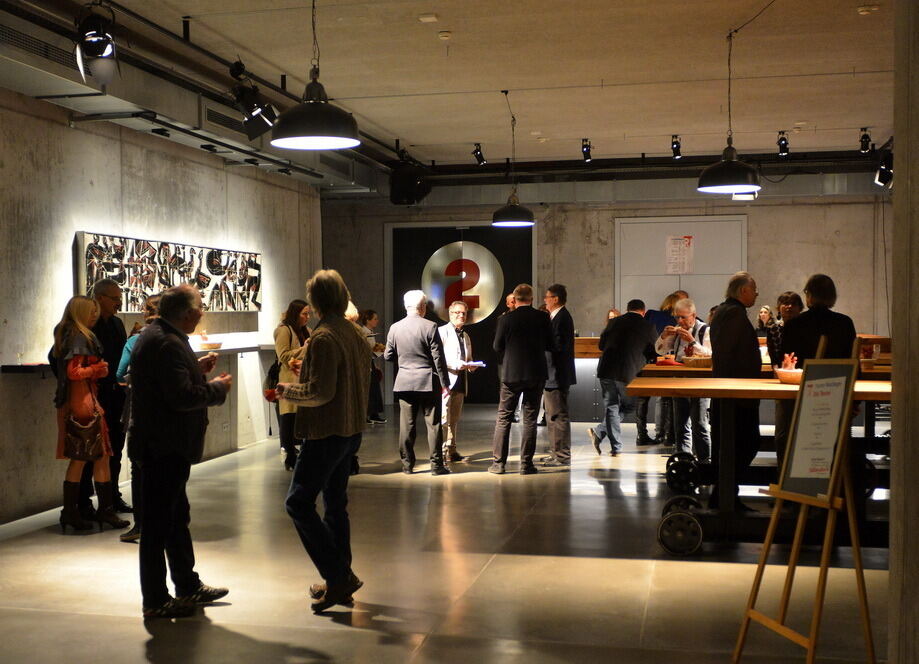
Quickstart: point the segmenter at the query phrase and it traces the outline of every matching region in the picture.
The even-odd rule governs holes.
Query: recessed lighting
[[[549,138],[543,136],[539,136],[537,139],[538,143],[545,143],[549,141]]]
[[[418,16],[419,22],[426,23],[436,23],[439,19],[437,14],[433,13],[429,13],[427,14],[422,14]]]
[[[857,13],[862,16],[867,16],[877,12],[881,9],[879,5],[862,5],[857,8]]]
[[[443,41],[447,41],[451,39],[452,37],[452,32],[450,31],[441,31],[439,32],[438,33],[438,38]]]

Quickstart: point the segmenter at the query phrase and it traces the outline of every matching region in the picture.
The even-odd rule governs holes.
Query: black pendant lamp
[[[711,165],[704,169],[699,178],[697,185],[697,190],[704,193],[727,194],[746,194],[758,192],[761,188],[757,171],[753,166],[739,160],[737,152],[733,146],[732,131],[731,87],[732,77],[732,47],[735,30],[728,34],[728,114],[729,124],[727,136],[727,145],[723,152],[721,161]]]
[[[533,212],[525,206],[520,205],[517,193],[516,179],[514,173],[514,165],[516,157],[516,149],[515,136],[516,120],[509,103],[508,90],[502,90],[506,100],[511,117],[512,151],[510,166],[513,188],[506,205],[493,212],[492,226],[499,227],[526,227],[535,225],[535,218]]]
[[[319,81],[319,58],[320,54],[316,29],[316,0],[312,0],[313,59],[310,74],[311,81],[306,87],[301,103],[280,114],[272,130],[271,145],[281,148],[303,150],[325,150],[351,148],[361,143],[356,122],[351,114],[329,103],[328,96],[323,86]]]

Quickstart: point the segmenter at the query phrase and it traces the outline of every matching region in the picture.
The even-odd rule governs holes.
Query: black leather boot
[[[111,482],[102,483],[96,482],[95,487],[98,498],[98,507],[96,513],[96,519],[99,525],[100,532],[103,528],[103,523],[106,523],[117,529],[125,528],[129,526],[129,522],[120,518],[114,510],[113,497],[113,488]]]
[[[79,482],[73,482],[63,481],[63,507],[60,517],[60,524],[63,533],[66,533],[66,526],[69,526],[75,530],[88,530],[92,528],[92,524],[82,519],[78,506]]]

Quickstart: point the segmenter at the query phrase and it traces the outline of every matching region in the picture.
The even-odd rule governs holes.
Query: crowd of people
[[[215,352],[197,358],[188,340],[204,314],[200,292],[190,284],[171,288],[145,303],[145,325],[128,335],[116,314],[122,301],[120,285],[105,278],[94,285],[91,297],[73,296],[55,330],[50,359],[57,373],[58,458],[69,459],[63,489],[62,529],[88,530],[93,522],[128,528],[117,513],[135,513],[135,526],[121,535],[123,541],[140,541],[140,573],[144,618],[182,617],[230,592],[204,584],[195,571],[186,485],[192,465],[202,459],[208,407],[223,404],[232,385],[232,375],[205,378],[217,365]],[[427,298],[419,289],[404,293],[405,317],[390,326],[385,345],[374,340],[380,317],[373,310],[358,312],[339,273],[321,269],[306,283],[306,298],[291,301],[274,333],[278,370],[280,444],[292,478],[285,504],[296,531],[323,580],[309,587],[315,612],[348,602],[362,584],[352,569],[347,493],[349,477],[357,471],[362,434],[369,424],[385,422],[379,361],[390,361],[396,369],[393,396],[399,408],[399,452],[403,473],[414,473],[417,419],[424,420],[432,475],[449,475],[451,464],[463,462],[458,433],[464,402],[477,363],[466,327],[468,305],[460,300],[448,304],[449,323],[440,325],[426,318]],[[598,454],[605,439],[614,457],[623,449],[622,417],[636,410],[638,446],[670,445],[704,463],[717,463],[723,401],[704,398],[661,399],[655,438],[650,437],[647,400],[629,398],[625,389],[646,363],[663,354],[680,363],[689,357],[711,358],[714,377],[759,378],[762,366],[757,331],[746,314],[759,295],[754,277],[741,271],[728,280],[725,299],[703,323],[685,291],[672,292],[657,310],[648,310],[640,299],[629,300],[624,314],[613,308],[600,338],[597,371],[604,405],[602,421],[587,433]],[[493,345],[499,364],[499,397],[488,472],[501,475],[507,470],[510,432],[519,403],[522,411],[519,474],[536,474],[536,418],[543,401],[548,427],[548,454],[539,460],[544,467],[566,468],[571,462],[570,387],[576,383],[574,359],[575,329],[564,284],[547,287],[543,307],[533,308],[534,288],[521,283],[507,296],[507,309],[498,318]],[[827,337],[824,357],[850,357],[856,333],[850,317],[831,311],[837,294],[832,278],[817,273],[806,282],[803,299],[791,290],[778,296],[777,317],[764,310],[759,318],[773,363],[789,369],[816,355],[819,337]],[[758,401],[737,399],[734,407],[737,477],[759,451]],[[133,510],[120,496],[117,486],[125,440],[132,469]],[[777,402],[776,439],[781,462],[791,413],[785,401]],[[173,598],[166,585],[166,560],[176,590]],[[99,505],[94,509],[89,499],[93,479]],[[321,517],[315,506],[321,493],[325,508]]]

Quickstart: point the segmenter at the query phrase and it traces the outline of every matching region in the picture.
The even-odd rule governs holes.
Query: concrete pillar
[[[891,664],[910,664],[919,661],[919,512],[919,385],[913,378],[919,370],[919,0],[897,0],[895,19],[895,156],[893,189],[894,207],[893,289],[893,340],[894,346],[891,508],[889,627],[888,659]]]

